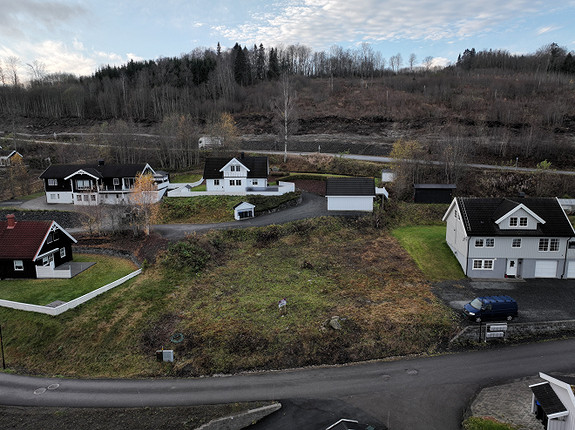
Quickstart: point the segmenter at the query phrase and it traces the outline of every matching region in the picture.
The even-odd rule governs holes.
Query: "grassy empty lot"
[[[170,182],[173,183],[192,183],[198,181],[204,176],[200,173],[179,173],[177,174],[171,175]]]
[[[417,265],[423,272],[428,279],[432,281],[437,281],[453,279],[460,279],[465,277],[461,268],[452,252],[445,241],[445,235],[446,227],[437,225],[439,226],[424,226],[402,227],[393,230],[392,233],[399,241],[415,261]]]
[[[328,217],[263,228],[220,231],[188,239],[205,251],[207,266],[202,270],[189,270],[198,253],[183,253],[168,256],[167,261],[183,258],[180,268],[158,264],[136,279],[56,318],[0,308],[8,365],[30,372],[92,377],[187,376],[255,369],[282,368],[327,363],[339,363],[415,353],[434,353],[458,330],[451,311],[435,298],[425,277],[395,238],[385,231],[373,229],[368,218],[361,220],[344,220]],[[162,347],[175,350],[176,362],[172,364],[156,363],[154,351]],[[282,297],[287,299],[287,315],[279,315],[278,302]],[[340,318],[341,329],[337,330],[326,324],[334,315]],[[183,342],[174,343],[169,339],[176,333],[183,333]]]
[[[85,254],[75,254],[74,261],[80,262],[97,262],[92,267],[70,279],[25,279],[0,281],[0,298],[7,300],[39,305],[45,305],[56,300],[69,301],[107,284],[136,270],[136,266],[130,261],[125,259],[101,255]]]

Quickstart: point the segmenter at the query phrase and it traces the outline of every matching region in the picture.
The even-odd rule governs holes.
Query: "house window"
[[[551,252],[555,252],[559,250],[559,239],[553,238],[554,239],[550,239],[550,245],[549,249]]]
[[[240,166],[238,165],[232,165],[231,164],[230,169],[233,173],[235,171],[239,172],[240,170]]]
[[[570,241],[568,244],[568,249],[575,249],[575,241]]]
[[[113,178],[113,185],[116,186],[120,184],[120,182],[119,178]]]
[[[47,237],[47,243],[49,243],[53,242],[54,238],[54,236],[53,232],[50,232]]]
[[[57,179],[48,179],[47,181],[49,186],[57,186],[58,184]]]
[[[252,185],[258,185],[258,181],[259,180],[256,179],[252,180]]]
[[[549,239],[545,238],[543,238],[539,240],[539,244],[538,249],[540,252],[544,252],[549,250]]]
[[[241,182],[243,181],[239,180],[230,180],[230,186],[241,186]]]
[[[527,217],[520,217],[519,220],[519,226],[522,227],[526,227],[527,225]]]
[[[14,260],[14,270],[17,271],[23,271],[24,269],[23,261],[21,260]]]
[[[476,270],[493,270],[493,266],[494,260],[489,259],[489,260],[474,259],[473,262],[473,269]]]
[[[494,238],[489,238],[485,239],[485,246],[488,247],[494,247]]]
[[[56,194],[50,194],[50,198],[53,200],[56,199]]]
[[[459,219],[458,211],[456,208],[454,211],[454,215],[455,219]]]
[[[509,220],[509,226],[512,227],[516,227],[518,224],[518,218],[516,217],[510,217]]]
[[[84,195],[84,201],[88,201],[88,195]]]
[[[77,195],[77,197],[76,195],[77,201],[81,201],[82,199],[81,195]]]
[[[219,186],[220,184],[220,180],[218,179],[214,179],[214,182],[213,182],[215,186]]]
[[[91,196],[91,201],[96,201],[96,197],[93,193]]]
[[[60,248],[60,257],[63,258],[66,256],[66,249],[64,248]]]
[[[484,240],[482,239],[476,239],[475,242],[475,247],[483,247],[484,245]]]
[[[520,238],[514,238],[512,241],[512,248],[520,248],[521,246],[522,239]]]
[[[79,179],[77,180],[76,181],[76,185],[77,189],[89,189],[91,185],[90,184],[91,180]]]

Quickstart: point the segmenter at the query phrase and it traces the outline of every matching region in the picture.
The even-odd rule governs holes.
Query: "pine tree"
[[[260,81],[264,80],[265,76],[265,50],[263,44],[260,44],[259,48],[257,52],[256,65],[256,78],[259,82]]]
[[[268,73],[268,78],[271,80],[279,78],[280,72],[279,64],[278,60],[277,49],[272,48],[271,47],[269,56]]]

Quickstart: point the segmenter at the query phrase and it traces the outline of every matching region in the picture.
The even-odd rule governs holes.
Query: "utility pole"
[[[3,341],[2,329],[2,325],[0,323],[0,346],[2,358],[2,363],[3,369],[6,369],[4,352]]]

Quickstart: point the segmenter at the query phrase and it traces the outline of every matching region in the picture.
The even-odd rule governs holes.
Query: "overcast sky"
[[[47,72],[66,72],[90,76],[100,65],[125,63],[130,59],[155,59],[162,56],[178,56],[197,47],[215,48],[218,41],[224,48],[231,48],[236,42],[249,47],[263,43],[265,47],[302,43],[315,51],[328,50],[333,44],[352,49],[365,41],[387,58],[400,52],[405,62],[413,52],[419,64],[426,56],[433,56],[439,65],[455,62],[458,54],[467,48],[484,49],[503,49],[513,53],[532,53],[542,46],[553,42],[575,51],[575,0],[466,0],[206,0],[0,0],[0,59],[15,55],[21,59],[21,76],[26,79],[26,64],[36,60],[45,64]]]

